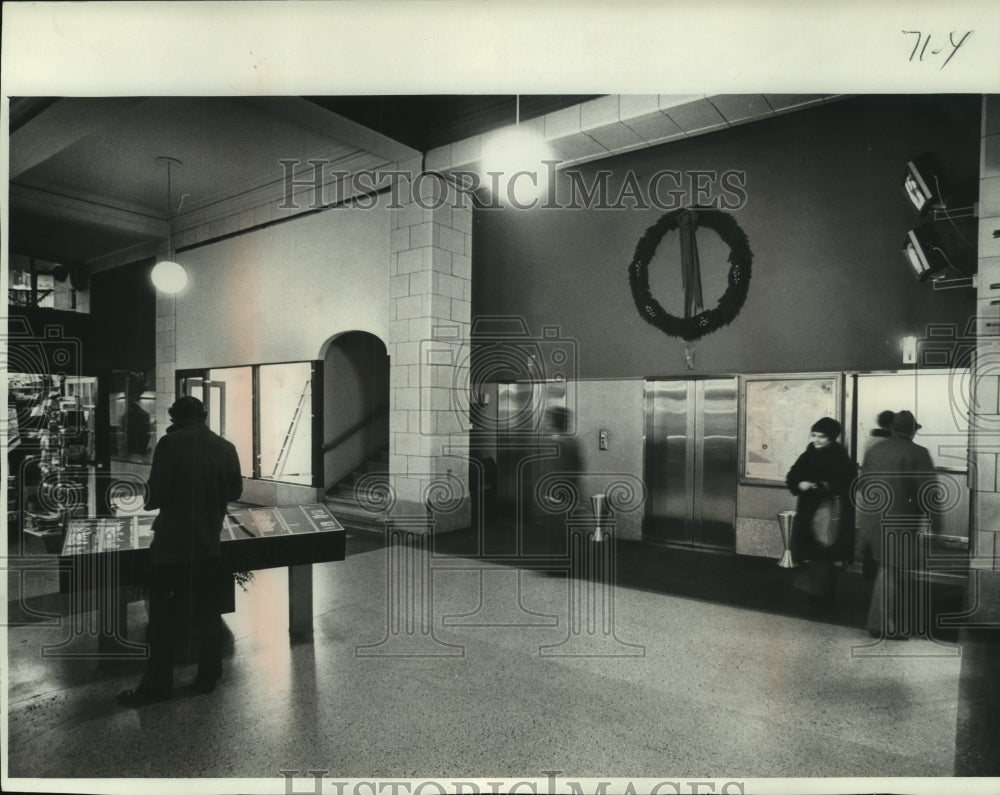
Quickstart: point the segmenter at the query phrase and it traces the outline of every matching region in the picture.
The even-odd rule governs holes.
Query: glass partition
[[[153,445],[156,438],[156,405],[155,392],[146,389],[146,380],[143,374],[127,372],[113,372],[109,396],[110,452],[115,459],[141,463],[151,463]]]
[[[240,459],[242,473],[247,478],[253,477],[253,378],[252,367],[242,367],[213,369],[208,371],[208,378],[203,384],[203,401],[209,414],[208,423],[213,430],[234,444]]]
[[[237,446],[243,477],[314,486],[316,446],[321,435],[315,424],[321,421],[314,413],[315,401],[322,398],[314,393],[322,381],[313,375],[321,363],[308,361],[182,371],[177,372],[178,393],[198,397],[205,404],[209,427]]]
[[[312,368],[309,361],[285,364],[263,365],[259,368],[260,423],[260,469],[262,478],[309,485],[312,481]]]
[[[11,253],[8,268],[8,306],[45,308],[86,313],[90,312],[90,292],[81,286],[82,280],[78,280],[78,272],[74,267],[40,259]]]
[[[97,506],[94,485],[96,458],[95,430],[97,426],[98,379],[90,376],[73,376],[8,372],[8,429],[7,483],[10,506],[25,512],[21,519],[26,530],[41,530],[36,523],[37,516],[49,516],[66,511],[66,515],[94,515]]]

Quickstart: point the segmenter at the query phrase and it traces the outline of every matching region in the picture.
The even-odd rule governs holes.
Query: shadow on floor
[[[791,585],[797,569],[781,569],[774,559],[740,555],[615,538],[616,585],[747,609],[864,629],[873,583],[854,567],[838,570],[836,598],[823,604],[810,599]],[[515,526],[496,524],[483,537],[469,529],[436,536],[434,542],[434,553],[477,558],[506,565],[542,568],[548,565],[565,570],[569,566],[565,533],[534,529],[518,545]],[[936,581],[930,583],[932,610],[936,616],[962,610],[966,581],[963,577]],[[958,642],[957,629],[935,629],[934,638],[947,642]]]
[[[1000,777],[1000,755],[996,752],[1000,744],[1000,631],[1000,571],[978,570],[970,575],[965,601],[970,613],[960,633],[962,653],[956,736],[955,776]]]
[[[779,568],[774,560],[617,539],[616,544],[616,585],[854,628],[864,629],[873,582],[853,567],[838,572],[837,596],[831,603],[819,605],[800,594],[791,584],[796,570]],[[965,577],[937,578],[929,584],[934,639],[960,645],[962,657],[957,709],[954,776],[967,777],[1000,777],[1000,677],[1000,571],[976,571]],[[492,527],[486,537],[467,529],[435,538],[435,552],[492,560],[502,565],[518,565],[516,529],[510,526],[503,528]],[[521,541],[519,554],[533,560],[548,559],[559,566],[565,562],[565,538],[545,539],[544,534],[535,532],[530,542]]]

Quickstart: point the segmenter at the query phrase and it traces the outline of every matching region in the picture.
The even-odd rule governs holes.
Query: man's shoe
[[[140,707],[149,704],[168,700],[172,698],[172,692],[166,689],[154,688],[142,685],[135,688],[122,691],[117,697],[118,704],[128,707]]]

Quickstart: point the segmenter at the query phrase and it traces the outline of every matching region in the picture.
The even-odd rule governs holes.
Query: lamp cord
[[[166,163],[167,167],[167,201],[168,215],[167,219],[168,227],[168,241],[167,260],[173,260],[172,239],[172,162],[168,159]]]
[[[950,259],[946,253],[941,247],[937,246],[931,246],[932,250],[939,252],[944,259],[947,265],[948,269],[960,274],[964,275],[962,271],[953,265]]]
[[[967,245],[971,245],[970,241],[965,236],[955,223],[950,214],[946,203],[942,194],[938,177],[935,172],[933,176],[935,183],[940,205],[941,203],[940,211],[949,222],[959,236]]]

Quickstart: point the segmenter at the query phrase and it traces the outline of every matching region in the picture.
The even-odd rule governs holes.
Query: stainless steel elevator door
[[[734,377],[690,380],[648,380],[645,385],[645,480],[647,488],[647,511],[644,537],[648,540],[691,546],[730,550],[735,549],[735,511],[737,480],[737,382]]]
[[[518,485],[520,468],[526,458],[536,454],[536,449],[549,432],[545,420],[547,410],[556,407],[567,408],[567,390],[565,381],[547,381],[519,382],[497,382],[497,464],[498,472],[497,491],[498,505],[503,517],[511,520],[517,515]]]

